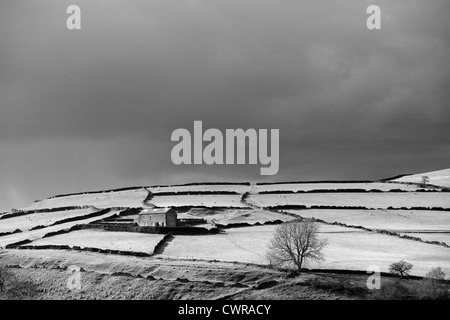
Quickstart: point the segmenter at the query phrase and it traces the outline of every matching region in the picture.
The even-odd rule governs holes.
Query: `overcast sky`
[[[346,179],[373,179],[404,173],[424,172],[450,167],[450,18],[450,0],[398,0],[394,1],[328,0],[176,0],[75,0],[0,0],[0,210],[24,206],[35,200],[60,193],[137,185],[178,183],[198,181]],[[171,132],[178,128],[193,129],[193,120],[203,120],[203,128],[251,128],[280,129],[280,169],[276,176],[259,176],[259,166],[230,166],[173,165],[169,156],[174,143],[170,141]],[[376,3],[382,8],[382,30],[371,31],[366,28],[366,7]],[[66,9],[71,3],[81,6],[81,31],[71,31],[66,28]]]

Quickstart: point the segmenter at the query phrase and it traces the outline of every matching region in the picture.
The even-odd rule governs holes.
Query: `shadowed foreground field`
[[[432,294],[427,288],[424,280],[418,278],[404,279],[381,275],[381,290],[369,290],[366,285],[368,275],[325,270],[318,272],[308,271],[295,275],[285,270],[278,270],[251,264],[218,262],[218,261],[155,259],[120,257],[113,257],[98,253],[56,252],[51,261],[44,253],[40,254],[30,251],[17,251],[2,253],[1,262],[8,262],[7,271],[8,275],[4,291],[0,293],[0,300],[9,299],[140,299],[241,299],[309,300],[372,299],[432,299]],[[66,268],[76,260],[81,269],[81,290],[70,290],[67,285],[70,275]],[[449,298],[448,294],[450,285],[446,284],[447,293],[439,298]]]

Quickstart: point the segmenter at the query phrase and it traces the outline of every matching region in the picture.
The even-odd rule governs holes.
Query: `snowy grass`
[[[144,189],[138,189],[134,190],[130,190],[117,192],[111,192],[87,194],[76,195],[45,199],[41,201],[33,203],[32,205],[23,210],[30,210],[46,208],[50,208],[72,206],[78,206],[91,205],[98,208],[119,207],[143,207],[143,200],[147,197],[148,191]]]
[[[434,241],[443,242],[450,246],[450,231],[446,232],[416,232],[400,233],[401,235],[405,235],[419,238],[425,241]]]
[[[309,207],[314,205],[329,206],[360,206],[368,208],[386,209],[389,207],[397,208],[426,207],[437,207],[450,208],[450,193],[425,193],[421,192],[413,193],[398,193],[331,193],[323,194],[319,193],[303,194],[287,194],[283,195],[263,194],[251,195],[250,200],[261,206],[290,205],[303,205]]]
[[[155,193],[162,192],[174,192],[201,191],[199,192],[205,191],[214,192],[212,191],[219,192],[231,192],[244,193],[250,190],[251,187],[247,185],[192,185],[188,186],[182,186],[160,187],[154,187],[148,188],[150,191]]]
[[[79,210],[70,210],[51,212],[34,213],[30,214],[6,219],[2,219],[0,222],[0,233],[14,231],[18,229],[22,231],[26,231],[34,227],[39,226],[47,226],[64,219],[87,215],[88,214],[94,211],[91,209],[81,209]]]
[[[38,240],[32,243],[35,245],[62,245],[86,247],[115,250],[136,252],[153,253],[155,247],[161,239],[165,236],[161,234],[131,233],[132,232],[114,232],[99,230],[80,230],[72,232]]]
[[[70,222],[57,225],[36,230],[23,232],[5,236],[0,237],[0,247],[5,247],[6,245],[15,243],[20,241],[27,240],[32,240],[32,241],[40,239],[46,234],[68,229],[74,226],[81,224],[85,224],[102,219],[106,218],[118,213],[118,211],[111,210],[111,211],[99,216],[77,221]],[[4,221],[2,220],[0,223]]]
[[[305,210],[286,210],[305,218],[314,218],[323,220],[330,223],[337,222],[344,223],[348,225],[361,226],[372,229],[380,229],[394,231],[398,232],[403,231],[418,231],[416,230],[431,231],[435,230],[444,231],[450,231],[450,212],[425,210],[357,210],[309,209]]]
[[[292,220],[295,218],[290,216],[266,210],[260,209],[241,210],[239,209],[211,209],[193,208],[187,212],[178,215],[179,218],[202,218],[210,222],[214,222],[222,225],[226,225],[238,223],[246,223],[251,224],[262,223],[279,220],[282,221],[287,221]]]
[[[417,186],[397,183],[382,182],[364,183],[319,183],[298,183],[282,184],[260,185],[256,185],[253,190],[255,193],[265,191],[275,191],[279,190],[288,191],[297,191],[326,190],[353,189],[358,189],[371,190],[373,189],[383,191],[388,191],[398,189],[406,191],[415,191],[422,188]]]
[[[433,267],[441,266],[446,273],[450,273],[450,249],[443,247],[360,230],[337,226],[321,225],[319,236],[328,240],[328,245],[325,250],[325,260],[320,264],[313,264],[309,266],[315,268],[361,270],[365,270],[371,265],[379,266],[383,272],[387,272],[390,264],[402,259],[409,261],[415,266],[412,273],[418,275],[423,275]],[[210,259],[229,261],[252,262],[268,264],[269,262],[266,257],[267,246],[274,233],[276,226],[256,226],[231,229],[227,229],[227,234],[204,236],[175,236],[163,253],[164,256],[183,258]]]
[[[163,207],[175,206],[173,207],[186,206],[195,206],[218,207],[244,207],[244,204],[241,203],[241,195],[179,195],[175,196],[155,196],[150,202],[156,206]]]
[[[406,176],[392,181],[402,182],[417,183],[422,183],[422,177],[426,176],[430,179],[428,183],[433,185],[442,186],[450,188],[450,169],[443,169],[445,170],[441,170],[430,172],[419,174],[417,174]]]

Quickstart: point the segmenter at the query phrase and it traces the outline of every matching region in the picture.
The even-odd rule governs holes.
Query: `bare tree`
[[[306,220],[302,221],[290,222],[282,224],[277,228],[274,236],[269,245],[267,256],[271,263],[278,266],[287,265],[292,265],[296,267],[299,272],[301,269],[303,264],[310,260],[323,260],[323,250],[327,243],[326,240],[319,240],[317,236],[318,226],[314,221]]]
[[[389,272],[395,274],[400,275],[401,279],[402,278],[405,276],[409,276],[409,273],[408,273],[413,267],[413,265],[412,264],[405,261],[406,260],[401,260],[401,261],[394,263],[389,266]]]
[[[425,284],[430,293],[430,297],[433,299],[437,299],[442,296],[446,294],[445,281],[445,272],[439,267],[431,269],[431,271],[426,274],[426,280]]]
[[[421,185],[422,187],[426,187],[429,182],[429,177],[427,176],[422,176],[421,181]]]

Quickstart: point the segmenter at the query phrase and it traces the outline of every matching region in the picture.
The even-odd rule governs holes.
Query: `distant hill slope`
[[[221,182],[191,183],[180,185],[171,185],[143,187],[129,187],[109,190],[89,191],[58,195],[37,201],[30,205],[18,210],[24,212],[41,211],[41,213],[48,209],[56,209],[51,212],[79,209],[90,206],[100,209],[111,208],[122,208],[156,206],[163,207],[167,206],[184,207],[192,207],[227,208],[241,209],[247,205],[242,203],[242,196],[248,193],[260,198],[264,196],[266,206],[294,204],[303,205],[306,199],[319,199],[323,205],[332,205],[325,200],[339,196],[338,203],[344,206],[349,205],[342,199],[350,197],[355,201],[355,193],[359,193],[358,197],[377,199],[381,198],[392,199],[405,199],[424,187],[420,185],[423,176],[429,176],[429,184],[446,188],[450,188],[450,168],[426,173],[398,176],[375,181],[308,181],[286,182],[260,182],[255,184],[247,182],[234,183],[230,182]],[[421,195],[415,197],[415,201],[424,201],[430,207],[427,199],[436,195]],[[395,203],[401,207],[406,207],[408,202],[401,203],[395,202],[388,204],[395,207]],[[289,203],[282,199],[282,194],[289,194],[286,199]],[[392,194],[399,191],[409,194],[394,195]],[[436,197],[448,202],[445,197]],[[380,192],[376,195],[369,195],[373,192]],[[317,194],[327,192],[327,196]],[[352,194],[347,196],[343,193]],[[321,203],[314,203],[315,206]],[[1,215],[10,213],[6,212]]]
[[[441,170],[417,174],[405,176],[391,181],[404,182],[421,183],[422,181],[422,177],[424,176],[428,176],[429,180],[429,184],[450,188],[450,169],[445,169]]]

